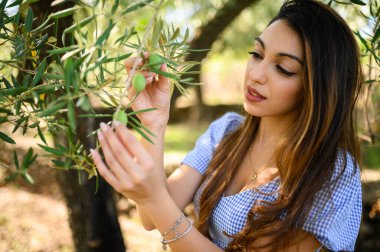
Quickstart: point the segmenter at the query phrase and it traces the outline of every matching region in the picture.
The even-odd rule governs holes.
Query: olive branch
[[[192,73],[188,70],[200,62],[185,62],[184,57],[191,51],[187,42],[189,35],[188,28],[182,37],[179,28],[165,24],[158,16],[164,0],[156,4],[151,0],[138,1],[124,6],[117,0],[111,2],[94,0],[91,4],[78,0],[73,1],[75,6],[50,14],[45,20],[38,20],[26,2],[17,0],[10,4],[5,0],[0,2],[0,45],[10,47],[10,58],[0,60],[0,124],[13,126],[12,134],[0,131],[0,139],[11,144],[17,144],[12,135],[22,128],[22,135],[32,130],[40,141],[39,145],[45,156],[50,157],[54,167],[63,170],[74,169],[86,171],[90,177],[97,175],[96,169],[77,133],[78,127],[78,119],[85,118],[91,119],[106,118],[120,119],[120,111],[122,111],[128,125],[149,141],[154,142],[150,137],[155,136],[133,116],[156,109],[152,108],[125,113],[129,106],[133,103],[133,99],[125,104],[124,98],[137,70],[137,63],[135,63],[125,82],[123,79],[126,74],[122,62],[133,55],[141,55],[145,50],[159,57],[157,62],[153,64],[149,62],[143,65],[156,73],[170,78],[173,85],[183,93],[187,92],[182,84],[194,84],[191,78],[181,79],[181,75]],[[128,22],[128,17],[141,10],[149,10],[153,10],[153,14],[144,31],[142,41],[134,25],[130,25],[122,32],[117,32],[120,27],[116,19]],[[31,147],[21,163],[15,151],[13,156],[14,170],[5,180],[10,181],[20,176],[32,183],[33,179],[28,173],[28,168],[37,156]],[[76,21],[64,30],[60,39],[57,35],[59,20],[74,15]],[[114,114],[99,114],[95,112],[94,103],[114,110]],[[20,12],[12,16],[7,13],[7,8],[20,5],[20,10],[25,9],[24,22]],[[163,72],[153,66],[161,61],[168,65],[168,72]],[[48,141],[50,137],[67,139],[63,141],[58,141],[53,145]],[[69,1],[65,0],[56,0],[51,5],[58,6]],[[87,137],[94,135],[97,131],[88,132]],[[54,36],[48,32],[52,27],[55,32]],[[38,21],[40,25],[35,25]]]

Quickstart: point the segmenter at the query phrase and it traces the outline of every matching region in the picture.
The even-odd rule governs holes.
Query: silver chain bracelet
[[[189,233],[192,228],[193,225],[190,219],[184,216],[184,214],[182,214],[182,215],[175,223],[175,224],[172,229],[166,232],[162,235],[162,242],[161,240],[162,246],[162,248],[165,252],[167,249],[167,244],[175,241],[178,240],[184,236]],[[179,226],[184,218],[186,218],[189,223],[189,227],[181,234],[180,233],[179,235],[177,230]],[[169,240],[165,240],[164,236],[174,231],[175,235],[175,237],[174,238]]]
[[[176,220],[174,226],[169,230],[163,233],[162,236],[164,237],[170,233],[174,231],[176,237],[178,234],[177,230],[179,225],[180,225],[182,221],[185,217],[186,216],[182,213],[181,217]]]

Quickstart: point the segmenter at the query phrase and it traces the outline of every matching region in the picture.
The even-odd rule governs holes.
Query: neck
[[[287,136],[289,128],[291,127],[294,122],[295,121],[288,118],[281,119],[270,117],[262,117],[253,143],[255,145],[263,150],[266,149],[274,149],[276,145],[280,142],[282,138]]]

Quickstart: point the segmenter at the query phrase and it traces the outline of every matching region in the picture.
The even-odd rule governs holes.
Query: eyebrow
[[[279,52],[281,53],[277,53],[276,56],[281,57],[288,57],[292,59],[297,61],[298,62],[302,65],[304,64],[302,60],[301,60],[296,56],[291,54],[285,53]],[[265,49],[265,44],[263,40],[259,37],[255,37],[255,40],[259,42],[263,49]]]

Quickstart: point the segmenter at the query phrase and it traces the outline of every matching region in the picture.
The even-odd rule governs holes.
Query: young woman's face
[[[294,119],[298,115],[301,99],[302,80],[304,59],[302,42],[298,34],[283,20],[277,20],[270,25],[260,36],[255,39],[252,55],[247,64],[245,78],[244,90],[245,94],[244,105],[245,110],[250,114],[259,117],[273,117]]]

